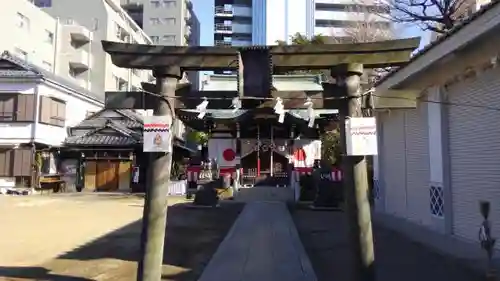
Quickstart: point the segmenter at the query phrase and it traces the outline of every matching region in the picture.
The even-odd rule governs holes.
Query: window
[[[151,39],[154,44],[158,44],[160,40],[159,36],[151,36]]]
[[[76,78],[77,78],[78,74],[78,73],[74,68],[70,68],[68,73],[71,77]]]
[[[175,43],[176,37],[175,35],[166,35],[164,36],[163,37],[163,42],[168,43]]]
[[[127,91],[128,89],[128,82],[122,79],[119,79],[117,87],[119,91]]]
[[[116,89],[119,91],[127,91],[128,89],[128,82],[125,80],[114,75],[113,76],[115,83]]]
[[[49,62],[45,61],[41,62],[43,63],[43,67],[48,70],[52,71],[52,64]]]
[[[160,6],[160,1],[156,0],[152,1],[151,0],[151,5],[156,8],[159,8]]]
[[[176,7],[176,1],[172,0],[163,0],[163,6],[167,8],[172,8]]]
[[[174,18],[164,18],[164,20],[165,24],[170,25],[175,25],[176,23],[176,19]]]
[[[139,69],[132,69],[132,73],[136,76],[140,76],[141,74],[141,70]]]
[[[161,24],[161,22],[159,18],[150,18],[150,21],[151,25],[157,25]]]
[[[11,122],[15,121],[22,122],[30,122],[34,121],[34,116],[35,108],[34,101],[35,103],[34,95],[27,94],[7,93],[2,93],[0,96],[0,122]]]
[[[443,217],[444,215],[444,198],[443,189],[441,186],[435,185],[431,185],[430,188],[430,210],[432,215],[438,217]]]
[[[2,93],[0,97],[0,122],[16,121],[15,120],[15,100],[17,96],[17,94],[6,94]]]
[[[53,6],[52,5],[52,0],[35,0],[34,3],[37,7],[44,8]]]
[[[25,51],[19,48],[15,48],[14,52],[16,56],[17,56],[22,59],[27,60],[28,60],[28,53]]]
[[[54,34],[51,32],[47,30],[45,30],[46,35],[45,42],[50,43],[48,44],[53,44],[54,38]]]
[[[115,23],[115,33],[117,38],[124,42],[127,42],[128,44],[129,39],[129,35],[125,29],[119,25],[120,24]]]
[[[28,18],[22,14],[21,13],[17,13],[17,23],[18,27],[22,29],[29,30],[30,28],[30,22],[29,18]]]
[[[54,98],[46,96],[42,96],[40,102],[41,100],[40,107],[40,123],[52,125],[60,127],[65,127],[66,111],[66,104],[64,101]]]

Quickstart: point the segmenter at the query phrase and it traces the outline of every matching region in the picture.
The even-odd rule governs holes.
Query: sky
[[[213,34],[214,22],[213,18],[214,2],[213,0],[191,0],[193,4],[194,10],[200,22],[201,29],[200,31],[201,37],[200,42],[202,46],[213,46]],[[413,26],[411,27],[404,27],[400,28],[402,33],[400,37],[404,38],[407,37],[412,37],[421,36],[422,38],[420,48],[428,44],[430,36],[426,33],[422,32],[418,27]]]

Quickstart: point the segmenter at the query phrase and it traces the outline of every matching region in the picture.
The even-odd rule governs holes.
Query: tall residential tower
[[[153,44],[164,45],[187,46],[200,46],[200,24],[196,15],[193,10],[193,5],[191,0],[120,0],[121,6],[125,10],[153,41]],[[198,72],[190,72],[186,75],[196,89],[198,87],[199,79]]]
[[[291,35],[299,33],[309,36],[320,34],[327,36],[342,37],[347,36],[346,30],[364,21],[376,21],[383,28],[390,28],[389,20],[379,15],[370,14],[368,19],[366,14],[376,9],[378,13],[389,12],[380,1],[373,0],[245,0],[215,0],[214,19],[214,45],[229,45],[238,46],[274,44],[278,41],[289,41]]]

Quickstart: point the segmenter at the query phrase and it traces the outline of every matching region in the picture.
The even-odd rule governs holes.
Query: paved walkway
[[[278,280],[295,281],[316,281],[316,277],[308,257],[300,240],[293,221],[284,202],[249,202],[246,206],[221,244],[202,274],[199,281],[274,281]]]

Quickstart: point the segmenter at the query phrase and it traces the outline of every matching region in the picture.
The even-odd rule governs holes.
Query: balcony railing
[[[214,46],[232,46],[232,42],[228,41],[220,40],[215,40],[214,44],[216,45]]]
[[[232,30],[232,25],[219,24],[215,24],[215,31],[231,32]]]
[[[215,9],[215,14],[217,15],[232,16],[234,12],[232,8],[226,8],[222,6],[216,6]]]

